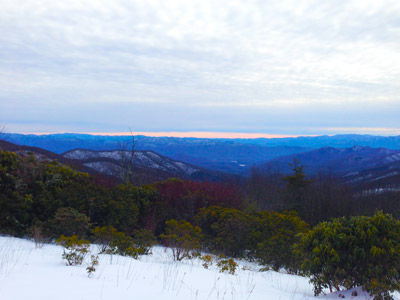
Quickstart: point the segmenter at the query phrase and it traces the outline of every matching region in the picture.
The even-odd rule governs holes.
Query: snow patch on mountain
[[[188,177],[196,172],[202,171],[201,169],[186,163],[179,161],[173,160],[167,157],[158,154],[152,151],[134,151],[132,158],[132,152],[124,150],[100,151],[78,149],[76,150],[72,150],[63,154],[64,158],[76,159],[82,161],[84,165],[93,169],[99,172],[114,175],[118,174],[122,168],[126,167],[131,161],[133,167],[146,168],[163,171],[164,172],[173,174],[177,177]]]

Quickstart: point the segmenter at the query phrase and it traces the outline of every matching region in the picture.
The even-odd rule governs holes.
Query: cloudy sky
[[[7,132],[122,132],[131,129],[136,132],[226,132],[286,135],[306,135],[343,133],[400,134],[400,0],[318,0],[314,1],[262,0],[84,0],[55,1],[51,0],[0,0],[0,123],[6,126]]]

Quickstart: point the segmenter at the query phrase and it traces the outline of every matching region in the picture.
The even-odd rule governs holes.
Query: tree
[[[119,177],[121,178],[122,182],[126,184],[131,183],[133,183],[133,163],[135,154],[137,147],[137,142],[135,141],[135,137],[132,132],[133,131],[130,131],[131,135],[131,141],[122,141],[119,152],[121,169],[120,167]]]
[[[240,208],[242,205],[239,191],[234,187],[222,183],[210,182],[198,182],[173,178],[153,185],[158,190],[160,197],[159,203],[167,217],[165,220],[170,219],[184,219],[192,223],[194,217],[201,208],[216,205]]]
[[[3,138],[5,131],[5,126],[4,125],[0,125],[0,140],[3,140]]]
[[[282,179],[286,181],[286,185],[289,197],[289,208],[294,210],[299,211],[304,207],[302,207],[305,201],[306,191],[310,185],[311,181],[306,179],[306,176],[303,170],[303,167],[298,159],[294,158],[292,164],[289,165],[292,167],[293,174],[287,176]]]
[[[279,211],[284,209],[285,202],[284,204],[285,189],[284,182],[282,182],[282,174],[277,172],[272,172],[269,170],[264,170],[253,166],[250,170],[250,174],[246,180],[245,178],[245,198],[247,203],[254,204],[259,208],[264,210],[273,211]]]
[[[331,174],[319,173],[312,178],[312,181],[306,191],[304,204],[300,211],[302,218],[312,225],[315,225],[323,221],[329,221],[331,218],[354,215],[358,215],[355,209],[354,193],[351,186],[344,183],[342,179],[334,176]],[[358,212],[365,212],[365,204]],[[372,208],[371,215],[375,211]]]
[[[340,290],[361,286],[377,299],[393,299],[389,293],[400,289],[400,222],[390,215],[377,211],[372,217],[360,216],[336,218],[329,222],[320,223],[307,233],[303,234],[301,240],[295,247],[295,253],[303,260],[302,267],[303,271],[311,277],[310,281],[314,286],[315,295],[321,294],[324,288]]]

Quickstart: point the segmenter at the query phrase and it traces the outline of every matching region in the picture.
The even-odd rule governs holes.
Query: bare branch
[[[4,135],[5,131],[5,126],[0,124],[0,139],[2,139]]]
[[[3,140],[5,140],[5,127],[4,125],[0,125],[0,141]],[[0,145],[0,150],[2,150],[1,147]]]
[[[130,130],[132,140],[130,141],[132,142],[124,141],[122,142],[120,148],[120,154],[119,152],[121,166],[120,177],[121,179],[125,184],[134,182],[133,181],[133,166],[134,158],[137,146],[133,132]]]

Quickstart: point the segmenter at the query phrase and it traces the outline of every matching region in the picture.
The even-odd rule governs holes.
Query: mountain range
[[[289,146],[276,146],[270,147],[248,143],[243,143],[238,140],[189,138],[159,137],[135,136],[136,149],[139,150],[153,151],[162,155],[191,164],[197,165],[203,168],[238,174],[246,174],[250,166],[258,164],[280,156],[308,151],[314,149],[309,147]],[[3,138],[8,141],[17,144],[38,147],[60,154],[75,149],[84,149],[101,151],[118,150],[123,149],[126,144],[131,142],[132,136],[99,136],[84,134],[62,134],[40,135],[4,134]]]
[[[82,149],[75,149],[61,154],[62,157],[79,161],[83,165],[101,173],[120,178],[122,173],[132,165],[133,176],[136,183],[149,182],[164,180],[172,177],[184,179],[206,181],[225,181],[231,176],[218,171],[209,170],[184,162],[175,160],[159,154],[153,151],[145,150],[138,150],[133,152],[126,150],[119,150],[101,151]]]
[[[121,180],[121,175],[127,167],[127,162],[131,153],[125,150],[100,151],[81,149],[72,150],[61,154],[57,154],[42,148],[19,145],[0,140],[0,149],[11,151],[23,155],[28,155],[33,154],[40,160],[56,160],[77,170],[101,177],[103,179],[117,182]],[[168,179],[172,177],[177,178],[201,181],[227,181],[233,179],[235,176],[216,171],[206,169],[183,162],[174,160],[151,151],[143,151],[139,150],[134,152],[132,160],[132,166],[133,182],[138,185],[151,183]]]
[[[185,138],[134,136],[138,150],[149,150],[171,158],[199,166],[203,168],[238,174],[246,174],[251,166],[259,165],[278,157],[307,152],[323,147],[346,148],[357,146],[400,150],[400,136],[386,137],[382,136],[362,135],[344,135],[286,138],[230,139]],[[2,138],[15,144],[39,147],[60,154],[75,149],[102,150],[120,150],[124,144],[131,142],[132,136],[112,136],[66,133],[64,134],[32,135],[5,133]]]
[[[320,173],[328,173],[340,177],[345,182],[357,185],[364,185],[374,188],[385,186],[400,186],[400,136],[392,137],[361,135],[339,135],[335,136],[328,136],[270,139],[209,139],[135,136],[136,151],[133,159],[135,174],[145,182],[173,177],[188,179],[221,181],[228,180],[232,174],[248,175],[252,166],[272,172],[287,174],[291,171],[290,166],[294,158],[298,159],[304,167],[304,172],[310,176]],[[4,138],[17,144],[40,147],[57,153],[46,154],[62,162],[66,161],[80,166],[80,168],[117,177],[121,170],[124,159],[130,152],[123,147],[132,140],[132,136],[98,136],[79,134],[28,135],[15,134],[4,134]]]
[[[382,136],[351,134],[343,134],[330,136],[325,135],[321,136],[307,136],[280,138],[260,138],[246,139],[242,138],[230,139],[191,138],[161,137],[135,136],[139,143],[139,147],[162,147],[174,145],[196,145],[221,144],[230,145],[234,144],[251,145],[266,147],[286,146],[308,148],[334,147],[337,148],[348,148],[354,146],[366,146],[374,148],[400,149],[400,136]],[[114,136],[83,134],[70,133],[37,135],[29,134],[3,133],[2,138],[13,143],[39,147],[49,150],[56,153],[61,153],[78,148],[85,148],[95,150],[106,150],[119,149],[122,142],[131,140],[131,136]]]
[[[285,174],[291,173],[291,164],[296,158],[303,166],[303,170],[306,175],[316,175],[319,173],[331,174],[341,178],[345,182],[358,185],[360,184],[375,187],[391,185],[395,185],[400,187],[400,150],[394,150],[382,148],[374,148],[368,147],[354,146],[350,148],[342,148],[324,147],[307,152],[294,155],[283,156],[269,161],[261,165],[261,168],[270,172],[279,172]]]

